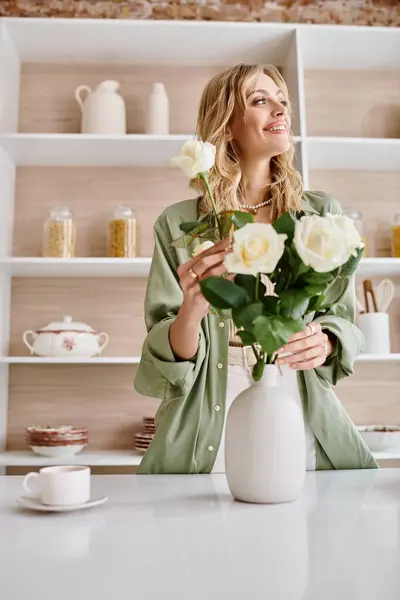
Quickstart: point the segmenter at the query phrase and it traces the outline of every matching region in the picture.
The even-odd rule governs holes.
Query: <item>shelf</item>
[[[136,365],[140,363],[141,357],[139,356],[125,357],[100,357],[78,358],[58,357],[16,356],[10,356],[6,357],[0,357],[0,364],[23,364],[44,365],[51,364],[68,365],[72,364],[85,365]]]
[[[112,136],[89,134],[30,134],[18,133],[0,135],[0,144],[15,163],[20,166],[166,166],[170,166],[170,159],[178,155],[184,142],[194,138],[192,134],[182,135],[162,135],[132,134]],[[301,140],[295,136],[294,140],[297,144]]]
[[[131,20],[69,19],[55,18],[50,20],[45,18],[20,19],[6,18],[4,23],[21,60],[26,62],[63,63],[110,64],[114,66],[120,63],[155,65],[213,66],[218,68],[237,63],[265,63],[267,59],[274,64],[282,65],[295,32],[295,26],[291,24],[259,23],[208,22],[182,20],[178,21]]]
[[[377,461],[394,460],[400,460],[400,448],[398,451],[394,450],[390,452],[373,452],[374,457]]]
[[[400,258],[366,258],[361,260],[359,266],[356,272],[357,276],[370,277],[382,276],[383,277],[400,277]]]
[[[357,362],[400,362],[400,353],[393,353],[389,354],[360,354],[357,358]]]
[[[315,170],[351,170],[400,172],[400,139],[374,138],[308,137],[306,141],[310,171]]]
[[[28,449],[27,451],[9,451],[0,453],[0,466],[33,466],[70,465],[74,464],[92,466],[139,466],[143,455],[130,451],[88,451],[84,450],[70,458],[50,458],[37,455]]]
[[[29,451],[11,451],[0,453],[0,467],[4,466],[13,467],[26,467],[60,465],[67,465],[104,466],[136,466],[140,465],[143,455],[135,453],[134,451],[106,451],[88,452],[84,450],[70,459],[50,458],[39,456],[28,450]],[[379,461],[400,459],[400,450],[396,452],[374,452],[374,457]]]
[[[10,259],[1,261],[0,265],[10,269],[10,273],[15,277],[110,277],[146,277],[148,276],[152,259],[147,257],[131,259],[111,258],[82,258],[64,259],[32,257],[14,257]]]
[[[12,277],[102,277],[106,278],[113,277],[139,277],[146,278],[149,274],[152,258],[146,257],[131,259],[107,258],[89,258],[57,259],[34,257],[15,257],[8,259],[0,260],[0,267],[9,268]],[[400,277],[400,258],[366,258],[361,260],[357,272],[357,276],[365,276]]]
[[[0,144],[17,165],[26,166],[136,166],[169,165],[170,159],[178,155],[184,142],[194,137],[190,135],[169,135],[165,136],[130,134],[119,136],[113,136],[81,134],[4,134],[0,136]]]
[[[136,365],[140,363],[141,356],[125,357],[102,357],[80,358],[39,357],[35,356],[10,356],[8,357],[0,357],[0,364],[8,364],[13,365],[17,364],[32,365],[46,365],[51,364],[68,365],[72,364],[85,365],[97,365],[101,364],[108,365]],[[357,359],[357,362],[400,362],[400,353],[394,353],[390,354],[360,354]]]

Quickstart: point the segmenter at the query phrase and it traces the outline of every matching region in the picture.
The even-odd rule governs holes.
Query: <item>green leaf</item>
[[[194,237],[190,235],[184,235],[171,242],[171,246],[177,248],[188,248],[193,241]]]
[[[244,289],[236,285],[234,282],[227,279],[212,276],[200,281],[200,287],[204,296],[212,306],[222,309],[234,308],[238,308],[248,303],[250,299]]]
[[[278,313],[278,306],[279,298],[275,296],[264,296],[262,300],[263,301],[264,309],[264,313],[275,315]]]
[[[263,314],[263,305],[260,301],[259,303],[248,304],[232,311],[232,317],[236,326],[239,328],[243,327],[244,328],[251,331],[253,328],[253,323],[255,319]]]
[[[256,300],[255,296],[256,294],[256,277],[252,275],[238,274],[235,277],[235,281],[236,285],[243,288],[248,294],[250,298]],[[260,280],[258,289],[259,293],[259,298],[264,298],[266,291],[266,287]]]
[[[321,294],[311,297],[310,300],[307,312],[319,312],[323,309],[325,297],[321,292]]]
[[[349,260],[341,267],[339,271],[339,275],[341,278],[350,276],[355,272],[358,266],[364,252],[364,247],[357,250],[357,256],[351,256]]]
[[[306,285],[304,289],[310,297],[321,294],[321,293],[325,292],[328,286],[324,283],[319,283],[321,284],[314,283],[316,284],[310,284]]]
[[[303,289],[287,289],[280,294],[279,299],[279,312],[283,315],[295,319],[299,319],[303,317],[308,307],[310,299],[308,293]]]
[[[261,359],[257,361],[252,370],[252,376],[255,381],[260,381],[263,375],[265,368],[265,364],[264,359]]]
[[[238,229],[239,229],[250,223],[254,222],[254,217],[250,213],[243,211],[234,211],[232,215],[232,222],[237,230]]]
[[[325,284],[325,286],[329,285],[334,278],[334,276],[331,272],[325,273],[321,273],[317,272],[311,269],[302,276],[302,280],[310,284]]]
[[[302,320],[297,320],[282,316],[275,316],[271,317],[261,316],[256,319],[254,323],[254,333],[264,352],[269,355],[272,354],[286,343],[291,335],[304,329],[304,324]]]
[[[199,227],[207,227],[207,224],[200,221],[188,221],[190,222],[185,222],[181,224],[180,224],[179,228],[185,233],[190,233],[194,230]]]
[[[283,233],[287,234],[289,241],[293,240],[294,236],[296,220],[291,214],[290,212],[286,212],[275,221],[272,224],[277,233]]]
[[[243,330],[244,331],[239,331],[238,330],[237,335],[241,338],[243,345],[248,346],[252,346],[250,345],[256,344],[257,341],[253,333]]]

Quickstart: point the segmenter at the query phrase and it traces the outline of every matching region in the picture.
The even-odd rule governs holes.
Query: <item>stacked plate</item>
[[[60,458],[74,455],[82,450],[88,442],[88,428],[78,428],[71,425],[67,425],[56,427],[47,425],[45,426],[31,426],[26,429],[26,440],[33,452],[40,455],[48,457],[56,457]]]
[[[149,446],[154,436],[155,432],[155,426],[154,417],[144,417],[141,431],[135,434],[135,450],[141,453],[145,453]]]

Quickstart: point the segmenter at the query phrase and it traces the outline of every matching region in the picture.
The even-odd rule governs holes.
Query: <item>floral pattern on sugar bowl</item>
[[[107,332],[98,333],[85,323],[72,321],[72,317],[66,315],[62,321],[51,322],[46,326],[35,331],[29,330],[24,332],[23,337],[23,341],[32,354],[45,357],[91,357],[96,355],[100,355],[108,343],[109,339]]]

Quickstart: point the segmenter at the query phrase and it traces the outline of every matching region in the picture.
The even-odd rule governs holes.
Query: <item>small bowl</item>
[[[50,458],[66,458],[74,456],[84,448],[87,444],[75,444],[77,445],[55,446],[36,446],[30,445],[31,450],[36,454]]]
[[[400,450],[400,426],[394,425],[369,425],[367,426],[359,426],[358,430],[363,439],[370,450],[376,452],[383,452],[393,450]]]

